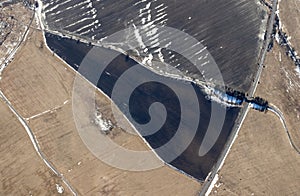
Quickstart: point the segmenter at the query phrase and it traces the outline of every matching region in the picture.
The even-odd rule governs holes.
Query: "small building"
[[[244,93],[237,91],[234,90],[230,88],[226,87],[226,91],[224,92],[225,91],[215,89],[214,92],[215,95],[221,100],[229,104],[236,105],[242,105],[243,101],[244,103],[244,97],[245,99]]]
[[[254,97],[256,98],[250,98],[252,99],[246,101],[250,104],[250,106],[251,108],[259,111],[264,112],[267,110],[268,106],[268,101],[265,100],[259,97]]]
[[[263,112],[267,110],[267,106],[260,105],[256,103],[250,103],[250,107],[253,109]]]

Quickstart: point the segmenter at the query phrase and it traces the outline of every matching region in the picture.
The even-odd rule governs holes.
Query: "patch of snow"
[[[283,61],[282,60],[281,56],[281,52],[279,50],[279,62]]]
[[[113,127],[112,122],[110,120],[104,119],[101,113],[96,113],[95,116],[96,116],[95,123],[100,126],[101,131],[105,132],[103,133],[108,133]]]
[[[153,55],[151,54],[150,53],[147,57],[143,58],[142,63],[142,64],[146,64],[150,66],[152,66]]]
[[[165,48],[167,48],[173,43],[171,41],[165,45]]]
[[[295,69],[296,72],[299,78],[300,78],[300,67],[298,65]]]
[[[217,188],[218,188],[222,185],[224,184],[220,182],[214,186]]]
[[[265,32],[261,33],[258,35],[258,37],[260,40],[264,40]]]
[[[64,189],[61,185],[57,184],[56,183],[56,188],[58,193],[62,194],[64,191]]]
[[[164,62],[164,57],[161,51],[161,48],[159,48],[158,53],[159,60],[162,62]]]

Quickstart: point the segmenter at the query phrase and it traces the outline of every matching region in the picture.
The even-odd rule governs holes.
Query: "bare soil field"
[[[252,110],[248,114],[236,140],[222,168],[219,173],[219,180],[212,192],[212,195],[297,195],[300,190],[299,184],[300,178],[300,156],[294,150],[289,143],[287,135],[279,119],[272,112],[262,113]],[[274,49],[267,55],[265,65],[257,90],[256,95],[267,99],[270,103],[275,105],[282,111],[285,116],[289,130],[296,145],[300,148],[300,123],[299,119],[300,111],[300,97],[299,93],[300,87],[300,78],[296,75],[294,63],[286,56],[284,50],[275,45]]]
[[[86,147],[79,136],[74,122],[72,110],[72,87],[75,74],[69,67],[57,58],[47,49],[43,43],[42,32],[32,29],[30,32],[25,44],[18,52],[13,61],[3,72],[0,87],[15,108],[28,122],[37,139],[42,150],[46,156],[53,164],[65,177],[80,195],[194,195],[202,188],[200,183],[166,166],[156,169],[143,172],[132,172],[118,169],[105,164],[95,157]],[[129,134],[124,130],[116,126],[107,136],[120,145],[128,149],[143,150],[148,149],[144,142],[136,135]],[[96,96],[97,103],[104,118],[110,119],[114,123],[114,119],[111,112],[111,103],[104,95],[99,92]],[[47,192],[47,186],[39,186],[39,190]],[[21,164],[15,170],[24,170]],[[25,130],[21,126],[20,131],[25,134]],[[24,140],[30,144],[30,140],[24,137]],[[10,185],[14,186],[13,181]],[[40,158],[36,155],[37,160]],[[23,189],[21,185],[19,189]]]
[[[0,152],[1,156],[0,165],[1,180],[0,189],[0,195],[58,195],[56,188],[56,184],[62,184],[61,180],[54,175],[43,162],[35,151],[22,125],[2,100],[0,98],[0,109],[1,113],[0,124],[1,135],[0,140]],[[69,190],[65,190],[65,194],[69,194]]]

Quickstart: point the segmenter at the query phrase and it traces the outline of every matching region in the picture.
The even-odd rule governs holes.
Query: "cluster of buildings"
[[[9,34],[10,34],[15,21],[14,20],[13,16],[8,16],[2,13],[0,13],[0,47],[6,39]]]

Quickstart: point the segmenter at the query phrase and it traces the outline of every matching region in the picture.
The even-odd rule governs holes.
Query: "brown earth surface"
[[[93,155],[87,148],[82,141],[76,129],[73,117],[72,108],[72,91],[75,74],[69,67],[53,55],[42,43],[43,38],[41,32],[32,28],[24,45],[18,52],[13,61],[3,72],[0,87],[5,96],[9,99],[19,114],[26,119],[35,135],[44,154],[65,177],[80,195],[194,195],[202,188],[200,183],[166,166],[161,167],[157,169],[141,172],[134,172],[122,170],[112,167],[102,162]],[[107,136],[120,145],[128,149],[143,150],[149,149],[145,144],[138,136],[130,134],[115,125],[112,131]],[[115,120],[112,115],[111,108],[111,102],[102,94],[99,91],[96,96],[96,102],[104,118],[111,120],[114,124]],[[27,142],[31,151],[35,151],[32,146],[28,137],[21,137],[18,134],[26,135],[25,130],[21,127],[15,137],[23,138],[21,142]],[[22,183],[26,178],[20,174],[18,188],[15,193],[19,196],[26,187]],[[3,151],[8,157],[12,156],[22,161],[30,158],[25,155],[20,156],[12,151]],[[53,186],[40,185],[36,190],[46,194],[52,190]],[[15,167],[15,171],[24,170],[24,166],[20,165]],[[38,154],[32,153],[36,160],[39,160]],[[11,121],[10,118],[14,118],[12,114],[5,121]],[[37,175],[29,170],[28,172],[33,176]],[[1,123],[0,129],[5,130]],[[45,180],[49,179],[46,175]],[[11,186],[15,185],[12,181]],[[40,194],[36,191],[34,194]],[[65,190],[68,189],[63,185]],[[12,160],[4,160],[8,162]]]
[[[24,128],[18,120],[2,100],[0,98],[0,109],[1,113],[0,124],[1,137],[0,138],[0,155],[1,153],[0,166],[1,179],[0,190],[0,195],[59,195],[56,189],[56,184],[63,185],[60,179],[52,173],[40,158],[33,148],[32,144]],[[64,193],[70,193],[67,189]]]
[[[300,23],[300,1],[298,0],[281,0],[280,2],[279,13],[281,21],[283,25],[283,29],[290,37],[291,35],[291,40],[290,40],[294,47],[295,47],[296,51],[300,51],[300,33],[299,29]]]

